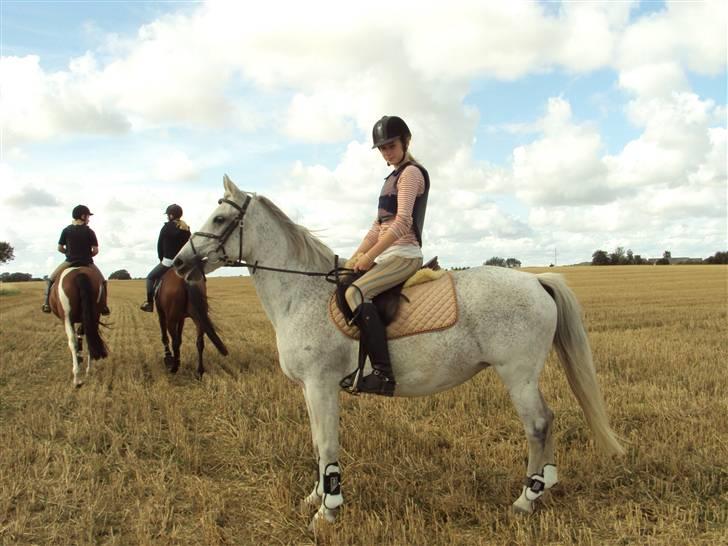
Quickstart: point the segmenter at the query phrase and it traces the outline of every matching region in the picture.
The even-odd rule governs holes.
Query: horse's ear
[[[224,174],[223,179],[223,183],[226,195],[233,196],[237,194],[241,193],[237,187],[227,175],[228,174]]]

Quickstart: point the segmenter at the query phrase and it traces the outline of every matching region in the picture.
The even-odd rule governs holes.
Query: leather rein
[[[242,207],[230,199],[222,198],[218,200],[218,204],[227,203],[239,212],[233,220],[223,231],[220,235],[206,232],[194,232],[189,240],[193,252],[198,262],[197,266],[202,270],[204,263],[209,259],[199,255],[192,239],[197,236],[220,241],[215,252],[222,252],[225,267],[247,267],[251,269],[251,274],[255,274],[258,269],[262,270],[316,277],[324,277],[326,281],[335,284],[339,284],[339,276],[341,272],[353,272],[353,270],[339,266],[339,255],[334,255],[334,268],[328,272],[315,272],[295,270],[259,265],[258,261],[252,264],[243,261],[242,254],[244,227],[244,218],[252,197],[248,193]],[[232,260],[228,257],[225,247],[227,241],[236,228],[236,224],[239,231],[239,238],[238,259]]]

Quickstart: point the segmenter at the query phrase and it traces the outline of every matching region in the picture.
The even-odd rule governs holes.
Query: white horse
[[[460,319],[451,328],[390,341],[391,362],[396,380],[395,396],[411,397],[432,394],[457,386],[488,367],[493,367],[502,380],[523,423],[529,447],[526,483],[513,507],[518,511],[532,513],[536,499],[557,482],[552,431],[553,415],[539,391],[539,376],[553,344],[557,350],[569,383],[603,453],[624,453],[607,419],[578,302],[561,277],[555,274],[533,274],[497,267],[480,267],[453,273]],[[326,313],[332,287],[322,279],[252,267],[252,279],[264,309],[275,330],[281,368],[287,376],[302,386],[311,424],[313,442],[319,468],[317,484],[303,502],[318,508],[312,523],[334,520],[343,501],[340,485],[339,446],[339,381],[356,367],[358,343],[339,332]],[[333,269],[334,253],[306,229],[294,223],[267,198],[240,191],[226,175],[223,179],[225,194],[199,233],[195,233],[173,262],[177,272],[191,280],[225,265],[237,254],[237,261],[271,267],[324,272]]]

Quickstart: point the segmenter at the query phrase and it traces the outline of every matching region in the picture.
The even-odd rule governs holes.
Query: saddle
[[[453,281],[451,275],[441,270],[435,257],[424,265],[411,277],[404,282],[376,296],[373,300],[382,321],[387,327],[387,339],[393,339],[448,328],[457,322],[458,312]],[[359,330],[352,322],[353,315],[346,302],[344,295],[346,290],[360,275],[340,275],[340,282],[329,303],[329,317],[341,332],[353,339],[359,339]]]

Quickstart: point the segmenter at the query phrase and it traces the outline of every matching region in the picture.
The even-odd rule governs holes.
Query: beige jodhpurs
[[[396,256],[392,256],[376,264],[346,290],[345,297],[350,308],[353,312],[363,301],[371,301],[373,297],[398,284],[405,281],[421,267],[423,262],[422,258],[404,258]]]

